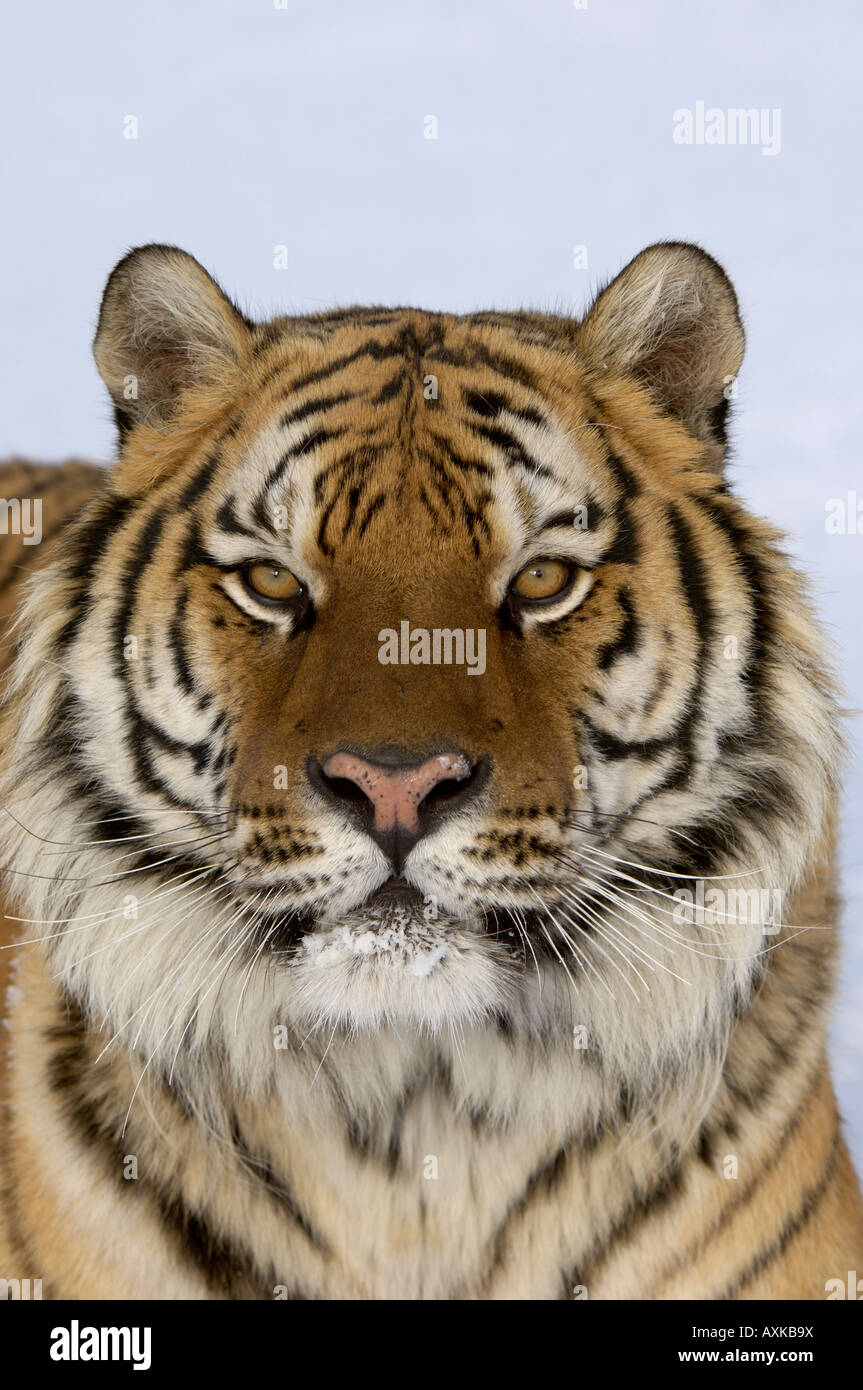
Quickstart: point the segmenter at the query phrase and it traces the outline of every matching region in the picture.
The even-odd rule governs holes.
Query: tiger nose
[[[359,812],[366,829],[392,861],[398,871],[411,848],[432,823],[436,823],[444,811],[458,809],[478,792],[487,779],[491,761],[485,757],[473,766],[464,754],[454,751],[436,754],[419,761],[405,754],[388,752],[377,761],[343,750],[337,750],[321,764],[310,758],[308,765],[309,780],[332,801],[355,816]]]
[[[461,781],[470,775],[471,767],[464,755],[447,753],[430,757],[418,766],[391,766],[374,762],[347,752],[338,752],[328,757],[321,770],[327,779],[352,783],[365,795],[373,811],[372,829],[380,834],[399,828],[409,834],[418,834],[420,807],[432,790],[445,780]]]

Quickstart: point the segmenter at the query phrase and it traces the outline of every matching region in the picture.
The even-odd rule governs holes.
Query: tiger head
[[[631,1055],[698,1048],[711,1027],[720,1035],[752,983],[766,943],[764,917],[720,908],[707,925],[684,895],[715,883],[789,892],[814,852],[832,785],[837,737],[817,640],[796,580],[771,531],[734,500],[724,476],[726,418],[744,348],[735,294],[719,265],[693,245],[657,244],[635,257],[580,321],[539,313],[449,314],[367,307],[253,324],[190,256],[172,247],[144,246],[118,264],[105,290],[94,351],[120,426],[119,463],[30,591],[16,679],[14,795],[22,826],[10,840],[37,919],[52,922],[52,956],[68,988],[135,1046],[167,1057],[217,1039],[229,1053],[261,1018],[307,1032],[487,1030],[570,1041],[573,1026]],[[34,832],[58,844],[50,875]]]

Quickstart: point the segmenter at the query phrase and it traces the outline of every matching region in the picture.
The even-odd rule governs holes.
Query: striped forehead
[[[398,359],[375,363],[378,371],[358,375],[349,369],[283,397],[250,439],[239,435],[218,479],[209,546],[224,562],[239,561],[259,552],[285,559],[300,556],[312,563],[381,544],[389,535],[434,536],[438,548],[446,542],[498,560],[517,555],[545,527],[577,533],[571,539],[586,564],[597,560],[610,535],[609,478],[597,432],[589,420],[573,426],[536,393],[526,405],[523,385],[509,392],[507,379],[478,386],[473,375],[440,363],[434,375],[421,364]],[[437,394],[426,392],[430,376]]]

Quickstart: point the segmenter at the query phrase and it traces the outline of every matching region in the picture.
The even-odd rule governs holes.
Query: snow
[[[326,967],[347,956],[371,958],[393,957],[417,978],[427,978],[445,958],[448,948],[438,928],[429,926],[421,916],[411,914],[399,909],[388,911],[383,909],[371,917],[375,924],[369,927],[370,914],[364,914],[357,923],[341,924],[330,929],[322,928],[302,938],[301,945],[305,954],[317,965]]]

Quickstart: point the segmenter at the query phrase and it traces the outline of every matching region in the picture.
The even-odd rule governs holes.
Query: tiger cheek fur
[[[113,1298],[815,1298],[863,1261],[863,1214],[830,1083],[825,1032],[834,969],[834,835],[841,743],[824,642],[775,530],[743,509],[724,478],[726,412],[744,347],[734,292],[721,269],[698,248],[670,242],[645,250],[603,291],[582,323],[549,315],[359,309],[253,325],[192,258],[172,247],[145,247],[120,262],[106,288],[94,350],[121,430],[117,467],[7,465],[3,491],[44,497],[46,545],[35,552],[3,537],[2,612],[15,622],[0,732],[7,936],[18,936],[8,1001],[0,1277],[41,1277],[50,1296]]]

